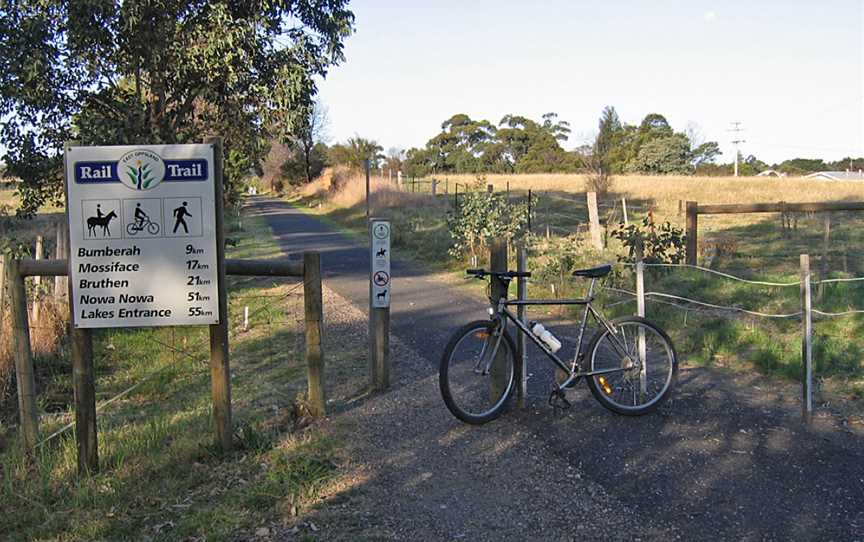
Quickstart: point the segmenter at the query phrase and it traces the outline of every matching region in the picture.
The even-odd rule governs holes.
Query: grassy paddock
[[[447,257],[450,240],[445,217],[454,210],[456,182],[482,191],[490,183],[498,193],[508,189],[513,200],[524,200],[530,188],[535,196],[529,268],[535,273],[531,296],[569,295],[580,290],[585,284],[565,278],[569,273],[559,266],[564,254],[569,254],[571,268],[617,260],[624,251],[619,242],[607,235],[607,248],[600,252],[588,246],[584,175],[460,175],[435,177],[442,181],[438,196],[432,197],[426,182],[417,194],[384,179],[373,179],[372,213],[393,220],[394,251],[423,261],[432,269],[449,271],[460,277],[469,262]],[[741,277],[782,282],[797,281],[799,254],[810,253],[815,278],[864,276],[864,260],[857,249],[864,244],[864,213],[831,212],[830,240],[824,259],[824,215],[796,213],[793,228],[783,228],[779,213],[699,216],[700,263]],[[696,201],[703,204],[773,202],[864,201],[864,183],[812,180],[803,178],[616,176],[610,192],[599,197],[601,220],[611,232],[623,218],[620,200],[626,197],[630,222],[643,220],[651,208],[657,221],[669,220],[683,229],[686,218],[678,213],[678,201]],[[697,363],[731,365],[794,379],[800,375],[800,340],[798,320],[768,320],[717,311],[686,311],[651,302],[648,314],[670,330],[686,360]],[[696,271],[676,270],[672,272],[650,271],[646,288],[728,306],[736,306],[767,313],[787,313],[799,310],[798,288],[760,288],[706,276]],[[864,363],[860,338],[861,316],[817,320],[815,344],[817,376],[829,387],[852,399],[864,396]],[[365,178],[342,174],[344,178],[324,177],[295,194],[294,201],[359,233],[365,232]],[[849,283],[827,287],[814,306],[825,311],[838,312],[852,308],[864,308],[864,287]],[[634,290],[634,280],[631,271],[622,268],[607,284]],[[612,312],[633,313],[634,305],[614,305]],[[610,294],[602,297],[609,304],[624,300]]]
[[[245,279],[229,279],[233,411],[238,452],[224,457],[213,446],[207,328],[196,327],[101,330],[94,334],[97,402],[129,392],[98,414],[100,473],[84,478],[77,478],[75,442],[69,431],[40,448],[33,460],[26,459],[12,431],[0,439],[0,515],[3,519],[3,536],[11,540],[228,540],[276,521],[294,521],[337,481],[343,459],[338,439],[321,427],[303,428],[302,394],[305,387],[305,365],[302,358],[302,291],[296,281]],[[62,355],[40,389],[43,437],[71,421],[71,369]],[[228,233],[238,244],[229,250],[229,257],[267,258],[281,254],[263,219],[245,218],[245,230]],[[242,330],[243,308],[249,306],[251,326],[247,332]]]

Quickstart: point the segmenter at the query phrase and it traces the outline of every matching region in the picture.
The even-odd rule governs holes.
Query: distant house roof
[[[766,177],[770,176],[773,177],[785,177],[786,175],[785,173],[779,172],[773,169],[769,169],[761,172],[756,175]]]
[[[806,176],[805,178],[816,178],[839,181],[864,181],[864,172],[860,171],[826,171],[813,173]]]

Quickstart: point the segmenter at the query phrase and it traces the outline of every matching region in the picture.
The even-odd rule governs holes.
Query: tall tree
[[[86,144],[181,143],[199,141],[206,132],[217,130],[226,136],[226,174],[237,176],[244,168],[256,163],[265,149],[256,142],[291,131],[316,92],[315,76],[325,76],[330,67],[343,60],[343,41],[353,29],[353,15],[347,8],[347,0],[306,0],[254,2],[177,0],[96,0],[85,2],[57,0],[25,0],[0,3],[0,141],[4,148],[8,174],[21,178],[22,213],[32,213],[47,199],[59,196],[63,184],[60,178],[63,141],[75,138]]]

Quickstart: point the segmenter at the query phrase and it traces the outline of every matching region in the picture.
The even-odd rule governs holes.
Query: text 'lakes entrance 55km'
[[[207,144],[188,145],[87,147],[69,147],[66,152],[67,194],[70,243],[69,277],[72,283],[73,324],[80,328],[197,325],[218,324],[217,252],[216,247],[213,148]]]

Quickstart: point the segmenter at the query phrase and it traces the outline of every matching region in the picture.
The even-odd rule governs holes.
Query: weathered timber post
[[[38,414],[36,403],[35,381],[29,331],[27,302],[24,278],[20,273],[19,260],[10,258],[6,260],[5,271],[10,296],[12,333],[12,345],[16,375],[19,413],[21,428],[25,448],[29,454],[34,450],[38,437]]]
[[[316,417],[322,417],[326,415],[326,396],[324,378],[324,359],[322,347],[323,325],[323,310],[320,253],[307,251],[304,255],[304,312],[307,374],[307,397],[310,413]]]
[[[218,307],[219,322],[209,325],[210,349],[211,389],[215,430],[215,442],[223,452],[230,452],[233,447],[233,433],[231,401],[227,293],[225,261],[225,245],[223,187],[223,141],[221,137],[215,136],[206,138],[205,143],[213,145],[215,204],[215,219]]]
[[[32,279],[35,287],[35,295],[33,301],[31,325],[34,327],[33,334],[35,336],[39,334],[38,328],[41,314],[42,295],[41,288],[42,276],[37,276]],[[36,260],[40,260],[44,258],[44,239],[42,235],[38,235],[36,241],[34,259]]]
[[[366,210],[366,217],[368,221],[370,214],[370,159],[364,160],[365,178]]]
[[[59,260],[65,260],[69,258],[68,235],[67,225],[61,222],[57,226],[56,232],[55,257]],[[66,299],[68,292],[68,277],[64,276],[56,276],[54,284],[54,293],[55,301],[60,302]]]
[[[698,202],[686,201],[686,263],[689,265],[697,265],[698,235]]]
[[[626,200],[625,196],[621,198],[622,205],[622,209],[623,219],[625,226],[629,224],[627,208]]]
[[[387,220],[374,218],[369,220],[369,244],[370,270],[369,293],[369,379],[371,391],[385,391],[390,385],[390,304],[392,297],[391,256],[391,225]]]
[[[437,195],[437,186],[438,182],[436,179],[432,179],[431,184],[431,194],[433,197]]]
[[[599,213],[597,205],[597,198],[595,192],[587,192],[586,196],[588,208],[590,234],[593,246],[598,250],[602,250],[603,248],[602,237],[599,220]]]
[[[490,396],[493,400],[500,397],[507,385],[507,373],[504,369],[506,362],[505,345],[503,337],[491,369]],[[502,238],[494,239],[490,248],[490,271],[495,272],[506,272],[508,263],[508,248],[506,240]],[[490,277],[491,293],[492,299],[496,300],[507,297],[508,283],[495,277]]]
[[[77,461],[79,475],[96,472],[98,468],[98,448],[95,385],[95,373],[93,363],[93,354],[92,335],[89,329],[78,328],[74,326],[75,314],[70,314],[69,330],[70,342],[70,354],[72,359]],[[75,310],[75,303],[72,294],[72,282],[67,278],[72,271],[69,242],[69,199],[67,186],[66,221],[58,225],[58,259],[66,260],[67,270],[66,277],[55,276],[55,298],[62,296],[69,300],[70,311]],[[68,157],[71,147],[79,146],[77,141],[68,141],[65,145],[65,153]],[[64,178],[68,179],[67,160],[64,159]],[[60,291],[57,290],[58,285],[62,285]]]
[[[802,390],[803,394],[802,409],[802,418],[805,423],[809,423],[812,419],[813,409],[813,380],[812,357],[812,313],[810,280],[811,279],[809,255],[803,253],[800,257],[800,264],[802,327]]]
[[[529,187],[527,198],[527,209],[528,213],[527,220],[527,227],[528,233],[531,233],[532,223],[532,191]]]
[[[820,265],[820,272],[819,274],[820,282],[828,278],[828,263],[830,243],[831,216],[829,211],[824,214],[824,226],[823,247]],[[824,294],[824,283],[819,283],[817,291],[817,301],[821,301]]]
[[[644,248],[640,240],[637,246],[636,277],[637,309],[637,316],[644,318],[646,315],[644,273]],[[640,371],[640,391],[644,394],[647,390],[647,368],[644,364],[647,362],[646,343],[644,328],[640,327],[638,334],[638,353],[642,367]]]
[[[517,399],[519,407],[524,407],[526,402],[527,390],[527,351],[526,336],[522,333],[517,333],[516,342],[516,361],[515,372],[517,380]],[[527,250],[525,245],[521,244],[517,249],[517,271],[522,272],[527,271]],[[517,299],[522,300],[527,299],[527,279],[520,276],[517,280]],[[526,326],[528,325],[527,314],[527,307],[521,304],[517,309],[517,316]]]
[[[678,200],[678,209],[677,213],[679,217],[680,216],[684,214],[684,201],[682,200]]]

